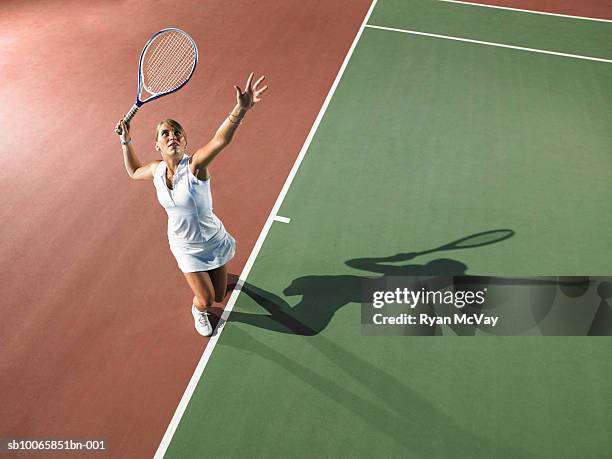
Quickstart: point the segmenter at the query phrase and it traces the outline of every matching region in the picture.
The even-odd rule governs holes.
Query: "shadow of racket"
[[[516,234],[512,229],[496,229],[473,234],[434,248],[418,252],[414,252],[399,254],[390,257],[385,261],[403,261],[412,259],[421,256],[437,252],[476,248],[500,242],[510,238]]]

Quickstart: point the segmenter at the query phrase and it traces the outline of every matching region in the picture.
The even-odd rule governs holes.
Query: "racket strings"
[[[151,62],[147,65],[148,73],[148,84],[145,86],[148,91],[156,93],[168,91],[180,86],[187,78],[193,65],[193,50],[189,41],[175,35],[163,41],[156,49],[152,56]]]
[[[179,32],[169,32],[161,35],[153,42],[149,46],[142,70],[143,74],[143,86],[150,94],[156,94],[173,90],[177,88],[187,81],[192,71],[196,61],[195,47],[189,38]]]
[[[178,32],[173,34],[169,34],[161,40],[159,44],[153,51],[150,62],[146,66],[148,73],[148,85],[153,92],[158,92],[170,89],[184,81],[189,74],[185,75],[186,71],[190,71],[193,64],[193,49],[188,39]]]
[[[174,52],[179,50],[182,44],[181,38],[178,33],[167,33],[159,39],[154,48],[149,62],[147,66],[153,79],[166,69],[165,65],[174,63],[181,55]]]

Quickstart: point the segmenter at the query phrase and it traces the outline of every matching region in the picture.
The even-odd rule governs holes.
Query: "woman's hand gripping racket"
[[[194,73],[198,59],[198,49],[193,39],[185,32],[176,28],[169,28],[160,31],[153,35],[145,45],[140,56],[138,72],[138,87],[135,103],[123,119],[127,126],[142,105],[146,103],[179,90],[187,83]],[[118,135],[122,134],[122,129],[119,125],[115,130]]]

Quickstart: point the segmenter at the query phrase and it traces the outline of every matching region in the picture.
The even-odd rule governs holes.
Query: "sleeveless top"
[[[221,239],[226,232],[220,220],[213,212],[210,180],[200,180],[189,170],[189,155],[184,155],[179,164],[173,179],[173,189],[169,189],[166,183],[166,164],[163,160],[156,168],[153,180],[158,200],[167,213],[168,217],[168,225],[167,229],[170,246],[177,248],[203,244],[209,241],[215,241]]]

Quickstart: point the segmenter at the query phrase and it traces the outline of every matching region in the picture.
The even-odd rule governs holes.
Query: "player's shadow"
[[[249,313],[233,310],[229,318],[229,322],[240,322],[277,332],[310,336],[318,334],[326,327],[340,308],[350,303],[362,303],[362,291],[381,279],[351,275],[311,275],[297,278],[282,292],[286,296],[301,296],[300,302],[292,306],[282,298],[247,282],[240,288],[269,314]],[[449,276],[466,274],[467,266],[459,261],[448,259],[437,259],[422,265],[408,265],[400,267],[392,267],[392,275],[416,276]],[[435,334],[435,327],[411,327],[416,334]],[[418,311],[434,314],[430,307],[425,306]]]
[[[279,332],[302,335],[315,335],[320,333],[329,323],[338,310],[349,303],[360,304],[363,300],[364,293],[391,276],[438,276],[436,288],[443,288],[447,286],[440,283],[441,278],[466,275],[468,266],[457,260],[446,258],[435,259],[424,264],[405,263],[419,256],[445,250],[454,250],[480,247],[505,240],[514,235],[513,230],[503,229],[482,232],[468,236],[439,247],[419,252],[402,253],[387,257],[358,258],[349,260],[345,263],[351,267],[374,274],[383,274],[376,278],[352,275],[314,275],[299,277],[282,291],[285,296],[301,296],[300,302],[293,306],[283,299],[252,284],[246,283],[240,289],[258,303],[268,314],[256,314],[233,310],[228,321],[246,323],[257,327]],[[433,335],[440,331],[436,326],[425,325],[412,326],[404,330],[408,335]],[[436,314],[430,305],[420,305],[414,312],[420,314],[424,313],[433,318]],[[457,329],[458,334],[469,335],[475,334],[475,327],[468,326]]]

